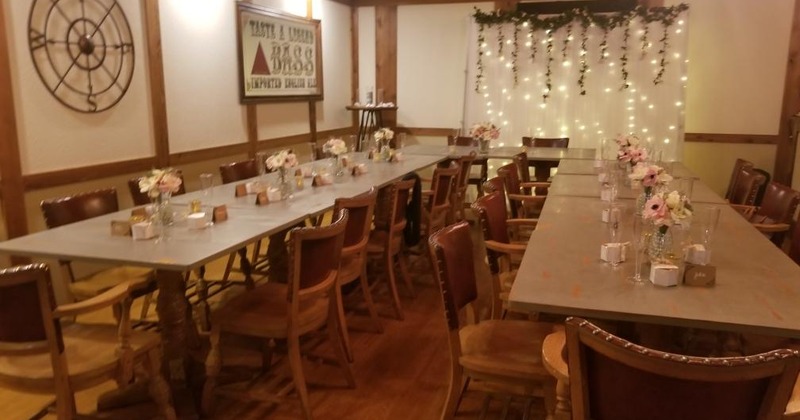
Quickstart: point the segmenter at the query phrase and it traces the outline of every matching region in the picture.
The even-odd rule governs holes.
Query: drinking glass
[[[396,150],[400,150],[405,146],[406,140],[406,133],[399,133],[396,139],[395,146]]]
[[[255,158],[259,174],[263,176],[267,171],[266,164],[266,159],[268,158],[268,154],[267,153],[262,151],[263,152],[257,152],[255,156]]]
[[[620,223],[622,218],[621,215],[622,213],[620,208],[612,203],[609,207],[608,221],[607,225],[608,233],[608,243],[612,244],[616,244],[620,243],[619,232]],[[610,263],[613,267],[619,266],[620,260],[615,260]]]
[[[694,179],[690,177],[684,177],[682,178],[675,178],[674,183],[675,181],[675,190],[677,190],[681,196],[687,197],[690,201],[693,193],[693,185]]]
[[[211,194],[213,185],[214,183],[213,178],[213,174],[209,173],[203,173],[199,175],[203,196],[208,196]]]
[[[634,251],[634,272],[632,276],[627,279],[640,285],[644,280],[641,275],[642,251],[644,247],[643,222],[642,217],[634,214],[633,221],[633,230],[632,228],[633,235],[631,243]]]
[[[713,239],[713,237],[718,225],[721,209],[717,206],[711,206],[702,210],[700,215],[701,219],[702,241],[707,250],[710,250]]]

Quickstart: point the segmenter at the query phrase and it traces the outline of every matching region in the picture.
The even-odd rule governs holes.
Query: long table
[[[425,155],[458,156],[467,155],[474,151],[478,153],[478,157],[493,159],[511,159],[517,154],[524,151],[527,153],[529,160],[536,161],[557,161],[563,159],[577,159],[586,160],[595,159],[596,154],[595,149],[587,148],[555,148],[511,146],[501,147],[490,147],[487,153],[480,153],[477,147],[471,146],[458,146],[415,144],[403,148],[402,153],[410,155]]]
[[[575,175],[562,174],[560,172],[554,178],[548,193],[548,197],[554,196],[577,197],[595,197],[599,199],[601,190],[601,185],[597,176]],[[699,203],[704,203],[725,204],[725,200],[723,199],[706,185],[700,181],[694,180],[693,185],[692,194],[690,198],[692,202]],[[620,186],[617,197],[624,199],[635,199],[641,194],[641,190],[630,187]]]
[[[235,184],[214,187],[210,195],[205,196],[200,191],[173,198],[174,205],[179,206],[198,198],[209,204],[226,204],[230,219],[203,230],[191,230],[180,224],[170,229],[169,240],[134,241],[130,237],[110,236],[110,221],[115,220],[127,220],[131,214],[129,209],[13,239],[0,243],[0,252],[12,255],[139,266],[155,269],[159,291],[157,305],[164,357],[164,372],[171,384],[179,416],[195,416],[199,397],[196,386],[202,384],[204,355],[192,320],[191,309],[185,296],[182,272],[197,268],[213,260],[229,254],[259,239],[293,226],[311,215],[315,215],[332,207],[336,197],[348,197],[367,192],[371,187],[385,185],[409,173],[440,162],[445,156],[423,155],[409,155],[400,163],[367,163],[368,174],[355,177],[348,175],[337,179],[333,185],[312,187],[308,178],[304,190],[295,192],[293,199],[256,207],[254,194],[236,198],[234,192]]]
[[[775,335],[800,339],[800,268],[729,206],[721,204],[721,215],[712,252],[712,263],[717,267],[716,286],[709,288],[679,286],[668,288],[653,286],[645,277],[645,283],[636,284],[626,279],[633,274],[634,264],[631,251],[627,261],[614,268],[599,260],[600,244],[607,241],[607,225],[600,221],[601,210],[609,205],[596,198],[554,195],[552,189],[530,240],[509,297],[509,307],[516,309],[613,320]],[[632,200],[619,200],[619,204],[625,207],[622,231],[623,241],[632,240]],[[699,212],[712,204],[695,203],[695,209]],[[566,175],[556,175],[556,184]],[[691,237],[700,237],[695,230]]]
[[[559,164],[558,169],[558,174],[577,175],[597,175],[601,169],[595,167],[595,162],[591,160],[581,159],[562,159]],[[689,178],[698,179],[700,178],[696,175],[681,162],[668,162],[663,165],[672,176],[680,178]]]

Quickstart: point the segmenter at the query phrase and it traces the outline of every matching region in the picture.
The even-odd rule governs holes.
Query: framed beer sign
[[[320,20],[307,19],[247,3],[237,2],[237,26],[240,91],[241,103],[322,99],[323,93]]]

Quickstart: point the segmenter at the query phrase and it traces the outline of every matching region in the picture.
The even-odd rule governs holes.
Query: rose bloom
[[[182,182],[180,177],[168,173],[163,176],[159,182],[158,187],[160,192],[164,193],[169,192],[177,192]]]
[[[631,160],[631,156],[628,150],[629,149],[622,149],[618,151],[618,160],[624,162],[630,162]]]
[[[630,155],[630,161],[637,163],[646,160],[648,156],[646,149],[635,147],[631,148],[628,152]]]

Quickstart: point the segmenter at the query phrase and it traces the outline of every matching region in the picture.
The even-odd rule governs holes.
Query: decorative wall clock
[[[134,67],[134,46],[129,25],[123,10],[116,0],[33,0],[28,22],[29,44],[32,59],[37,72],[48,91],[64,105],[79,112],[94,113],[106,110],[117,104],[125,94],[130,85]]]

